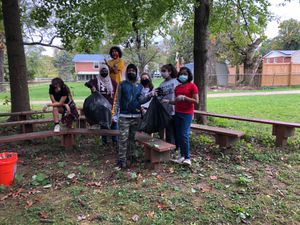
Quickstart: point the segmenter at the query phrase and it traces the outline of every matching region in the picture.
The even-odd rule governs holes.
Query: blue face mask
[[[188,80],[188,75],[184,74],[180,74],[178,78],[179,82],[184,83]]]

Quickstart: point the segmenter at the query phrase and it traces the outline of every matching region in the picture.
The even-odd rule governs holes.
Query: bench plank
[[[274,125],[272,124],[279,125],[288,126],[298,128],[300,128],[300,123],[291,122],[287,122],[272,120],[260,119],[256,118],[252,118],[237,116],[227,115],[223,114],[213,113],[203,111],[195,110],[194,113],[196,114],[208,116],[218,117],[222,118],[238,120],[243,121],[259,123],[268,124]]]
[[[232,144],[240,140],[240,138],[244,136],[245,134],[246,133],[242,132],[226,128],[216,127],[209,126],[197,124],[191,124],[191,129],[194,131],[201,131],[211,133],[213,133],[215,137],[215,143],[218,145],[222,148],[227,148],[232,146]]]
[[[32,110],[28,111],[15,112],[7,113],[0,113],[0,117],[9,116],[19,116],[24,115],[24,116],[37,114],[52,113],[52,109],[51,111],[49,110],[45,111],[39,110]]]
[[[140,132],[136,132],[135,138],[137,142],[143,145],[145,149],[144,156],[145,160],[149,160],[151,163],[153,165],[157,163],[166,162],[170,160],[170,151],[175,149],[177,147],[174,145],[166,142],[160,139],[154,138],[149,135],[145,133]]]
[[[77,135],[84,135],[113,136],[119,136],[119,131],[117,130],[105,130],[107,129],[98,130],[84,129],[77,128],[73,129],[66,129],[59,132],[49,131],[45,131],[26,133],[7,136],[1,136],[0,139],[0,143],[16,142],[17,141],[29,140],[37,138],[43,138],[55,136],[63,136],[63,142],[64,144],[65,142],[65,146],[70,144],[70,140],[73,143],[72,139]]]
[[[150,147],[154,149],[155,151],[159,152],[163,152],[172,150],[176,148],[176,146],[172,144],[166,142],[161,139],[151,137],[151,136],[145,133],[140,132],[136,132],[135,138],[137,142],[138,142],[146,146],[146,147]]]
[[[279,147],[284,146],[288,143],[287,142],[288,137],[293,136],[295,132],[295,128],[300,128],[300,123],[290,122],[286,122],[273,120],[269,120],[254,118],[250,118],[238,116],[225,115],[223,114],[211,113],[203,111],[195,110],[195,114],[210,116],[228,119],[238,120],[242,121],[259,123],[272,125],[272,133],[276,138],[275,144]]]
[[[0,127],[11,126],[17,125],[34,124],[39,124],[53,122],[53,118],[50,118],[46,119],[37,119],[29,120],[15,121],[0,123]]]
[[[207,132],[215,133],[220,134],[224,134],[230,136],[241,137],[245,135],[245,133],[243,132],[238,131],[226,128],[216,127],[204,125],[196,124],[191,124],[191,129],[194,130],[199,130]]]

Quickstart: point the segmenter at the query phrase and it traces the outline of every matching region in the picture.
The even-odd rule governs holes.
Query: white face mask
[[[168,73],[170,72],[161,72],[161,74],[164,79],[168,78],[170,74]]]

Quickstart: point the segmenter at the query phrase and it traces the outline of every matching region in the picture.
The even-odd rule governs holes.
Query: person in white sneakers
[[[62,114],[62,120],[61,118],[62,123],[65,123],[68,128],[72,128],[72,122],[77,119],[78,119],[79,115],[75,104],[72,98],[72,96],[69,87],[65,84],[61,78],[54,78],[51,82],[49,89],[49,93],[51,101],[51,103],[48,103],[44,106],[43,111],[46,111],[48,107],[53,107],[53,117],[55,126],[54,127],[54,132],[60,132],[61,128],[60,129],[59,118],[59,114]]]
[[[179,72],[177,76],[178,81],[182,83],[175,88],[175,101],[166,101],[170,104],[175,104],[175,111],[176,143],[180,149],[181,156],[175,162],[186,165],[191,166],[190,153],[190,128],[194,112],[194,104],[197,104],[199,101],[198,93],[198,89],[196,85],[192,83],[193,77],[191,71],[186,67],[182,67]]]

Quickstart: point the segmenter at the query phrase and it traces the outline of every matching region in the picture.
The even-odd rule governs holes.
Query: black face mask
[[[108,76],[108,72],[104,71],[106,72],[100,72],[100,76],[102,76],[104,78]]]
[[[131,73],[133,72],[127,74],[127,76],[128,80],[131,81],[135,81],[137,77],[137,74],[135,73]]]
[[[143,79],[145,80],[141,80],[141,84],[144,86],[148,85],[150,82],[150,80],[148,79]]]

